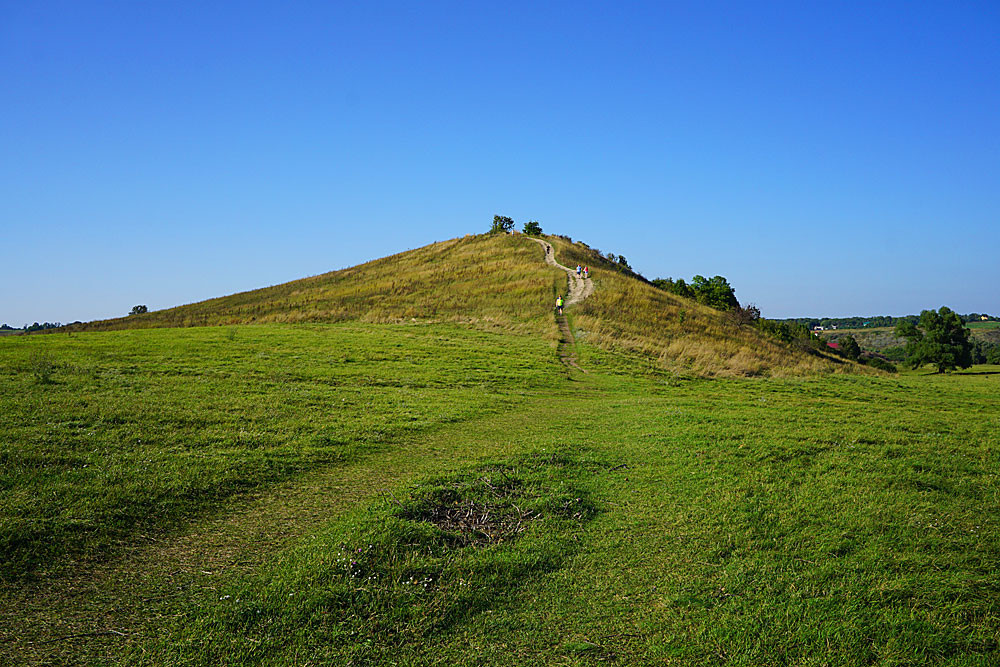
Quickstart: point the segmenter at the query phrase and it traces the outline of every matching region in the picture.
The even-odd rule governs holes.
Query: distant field
[[[906,341],[895,336],[893,327],[873,327],[871,328],[827,330],[820,333],[823,337],[832,342],[849,335],[854,337],[864,350],[879,351],[892,347],[904,345]],[[967,325],[973,337],[992,343],[1000,343],[1000,322],[974,322]]]
[[[993,665],[1000,658],[1000,378],[990,366],[969,375],[829,376],[776,379],[686,379],[600,347],[579,344],[590,373],[566,374],[550,341],[452,326],[345,324],[174,329],[10,338],[0,344],[0,462],[0,535],[4,560],[0,596],[0,663],[23,664],[566,664],[936,664]]]

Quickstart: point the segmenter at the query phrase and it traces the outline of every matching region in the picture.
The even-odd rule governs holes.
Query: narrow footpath
[[[532,238],[531,240],[542,246],[546,263],[566,272],[568,279],[568,292],[564,301],[564,308],[583,301],[593,293],[594,289],[592,280],[578,275],[575,270],[560,264],[555,259],[552,244],[540,239]],[[588,372],[578,365],[575,350],[575,340],[565,315],[556,314],[556,320],[560,333],[560,339],[558,347],[558,354],[563,365],[585,372]]]

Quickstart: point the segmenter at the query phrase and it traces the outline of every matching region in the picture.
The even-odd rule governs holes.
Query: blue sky
[[[486,230],[495,212],[622,254],[648,278],[725,275],[743,302],[755,302],[767,316],[902,314],[947,305],[960,312],[1000,312],[1000,4],[995,2],[649,3],[301,2],[297,3],[61,2],[0,0],[0,260],[7,275],[0,283],[0,322],[73,321],[124,315],[136,303],[157,309],[322,273],[439,240]]]

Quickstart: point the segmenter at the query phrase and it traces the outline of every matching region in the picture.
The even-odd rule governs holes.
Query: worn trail
[[[552,245],[542,239],[532,239],[542,247],[546,263],[566,272],[568,279],[568,290],[564,305],[566,307],[579,303],[591,295],[594,291],[593,280],[577,275],[575,270],[558,263],[555,259]],[[585,372],[578,364],[575,352],[575,340],[565,315],[557,314],[556,320],[560,333],[558,352],[560,359],[566,366]]]

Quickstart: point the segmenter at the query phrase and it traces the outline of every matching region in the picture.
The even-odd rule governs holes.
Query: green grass
[[[549,341],[443,325],[341,324],[192,329],[10,338],[0,348],[5,385],[1,409],[5,583],[0,589],[0,654],[16,663],[227,664],[670,664],[991,665],[1000,657],[1000,398],[990,367],[973,374],[696,380],[583,341],[578,344],[591,373],[566,376]],[[39,358],[53,369],[46,382],[33,371]]]
[[[557,365],[548,342],[440,325],[369,326],[321,325],[180,329],[9,338],[0,347],[0,370],[6,390],[0,398],[0,486],[7,491],[0,497],[0,580],[13,580],[63,565],[69,559],[101,554],[138,533],[163,531],[237,494],[257,489],[322,466],[347,462],[387,447],[399,436],[508,409],[544,386]]]
[[[415,664],[587,664],[614,659],[625,664],[919,664],[990,664],[997,658],[1000,605],[998,522],[998,401],[990,378],[947,378],[691,381],[669,387],[658,381],[593,378],[592,395],[559,399],[558,420],[517,436],[523,453],[559,450],[559,466],[537,466],[534,508],[572,496],[593,504],[584,521],[545,526],[504,547],[455,546],[430,523],[399,519],[412,506],[425,506],[427,490],[457,489],[481,477],[484,463],[420,484],[324,525],[262,571],[214,590],[211,599],[194,600],[179,624],[132,656],[150,662],[297,664],[312,661]],[[344,565],[345,550],[361,549],[362,582]],[[438,583],[410,594],[413,577]],[[511,470],[524,465],[525,453],[508,455]]]
[[[967,327],[974,330],[977,329],[996,329],[1000,328],[1000,321],[980,321],[978,322],[971,322],[967,323]]]

